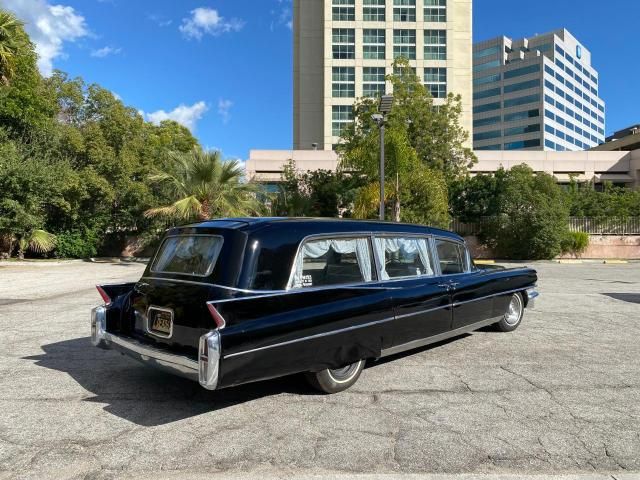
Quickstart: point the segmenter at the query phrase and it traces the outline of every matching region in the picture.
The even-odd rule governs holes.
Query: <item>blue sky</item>
[[[0,5],[14,10],[25,19],[42,55],[40,66],[44,72],[57,68],[108,88],[151,120],[174,118],[189,126],[205,147],[221,149],[227,157],[247,158],[249,149],[287,149],[292,145],[292,61],[291,0],[0,0]],[[504,34],[515,37],[528,36],[566,27],[592,52],[594,66],[600,72],[601,94],[607,104],[607,133],[640,121],[640,58],[637,41],[637,21],[640,16],[640,2],[628,0],[611,0],[605,4],[591,0],[538,0],[534,2],[518,2],[502,0],[474,0],[474,39],[481,40]]]

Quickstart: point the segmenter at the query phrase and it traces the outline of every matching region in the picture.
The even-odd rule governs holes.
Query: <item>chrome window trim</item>
[[[431,254],[431,259],[435,264],[436,257],[433,251],[431,241],[433,234],[407,233],[381,232],[383,233],[373,233],[371,237],[372,246],[373,245],[375,238],[404,238],[411,239],[416,238],[421,239],[425,239]],[[428,279],[437,278],[439,276],[439,269],[434,265],[433,267],[434,275],[415,275],[400,277],[396,277],[385,280],[381,280],[382,274],[382,260],[380,259],[378,266],[378,277],[380,282],[383,283],[395,281],[402,281],[420,279]],[[374,246],[373,248],[375,256],[377,256],[377,250]]]
[[[171,235],[164,237],[160,245],[156,251],[151,262],[149,264],[149,272],[154,273],[194,277],[205,278],[211,275],[217,263],[218,258],[224,246],[224,238],[222,235],[214,234],[179,234],[175,235]],[[154,264],[160,252],[166,241],[172,238],[179,238],[181,237],[211,237],[218,238],[222,240],[220,251],[214,262],[209,266],[205,274],[199,275],[200,274],[195,274],[172,272],[154,270]]]
[[[147,333],[154,336],[161,338],[167,339],[171,338],[173,333],[174,319],[174,313],[172,309],[150,305],[147,310],[144,319],[144,326]],[[153,310],[169,313],[171,314],[171,325],[169,334],[164,334],[155,331],[151,329],[149,322],[150,316],[150,312]]]
[[[441,277],[449,277],[454,275],[458,275],[472,273],[471,268],[470,255],[465,241],[443,236],[434,235],[434,251],[437,258],[438,269]],[[437,249],[437,245],[436,243],[438,240],[443,241],[447,241],[451,243],[455,243],[463,249],[464,253],[465,263],[466,263],[464,271],[459,273],[451,274],[443,274],[440,267],[440,258]]]
[[[226,355],[222,358],[226,359],[247,354],[296,343],[341,333],[400,319],[412,317],[439,310],[449,308],[454,308],[461,305],[503,295],[508,295],[517,292],[526,291],[533,287],[522,287],[517,289],[501,292],[485,296],[466,301],[443,305],[441,306],[386,318],[376,321],[318,334],[255,348]],[[439,336],[439,335],[432,337],[427,337],[418,341],[428,340]],[[486,320],[472,324],[471,326],[485,323]],[[449,334],[453,332],[457,332],[457,330],[453,330],[444,334]],[[498,321],[502,317],[497,317]],[[251,299],[256,297],[247,297]],[[459,333],[453,333],[454,336]],[[390,347],[392,349],[397,347]]]
[[[304,237],[299,243],[296,250],[291,267],[289,277],[287,281],[285,291],[309,291],[312,287],[308,288],[302,287],[292,287],[295,271],[296,261],[305,243],[316,240],[348,238],[352,239],[363,238],[368,239],[369,243],[370,252],[372,252],[372,267],[375,265],[375,250],[372,243],[372,232],[340,232],[336,233],[332,233],[312,234]],[[374,280],[372,275],[372,280],[368,282],[366,281],[348,284],[343,284],[327,285],[319,287],[337,288],[346,285],[358,285],[374,283],[379,281],[380,276],[377,270],[374,272],[372,268],[372,274],[375,273],[377,278]]]

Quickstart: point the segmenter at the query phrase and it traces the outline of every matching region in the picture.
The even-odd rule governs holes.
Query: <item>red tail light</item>
[[[99,285],[96,286],[96,287],[105,304],[107,305],[111,303],[111,299],[104,289]]]
[[[225,320],[211,303],[207,303],[207,307],[218,328],[218,329],[222,329],[226,326],[226,322]]]

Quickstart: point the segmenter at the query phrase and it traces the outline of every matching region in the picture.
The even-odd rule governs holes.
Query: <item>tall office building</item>
[[[473,142],[475,150],[516,150],[521,149],[564,151],[587,150],[605,141],[605,104],[599,96],[598,72],[591,66],[591,53],[566,30],[562,29],[547,34],[516,40],[504,37],[476,43],[473,48]]]
[[[472,0],[294,0],[294,149],[303,150],[316,148],[330,150],[338,143],[341,131],[353,118],[352,106],[356,98],[391,93],[391,85],[385,81],[385,75],[390,74],[394,58],[406,56],[433,95],[437,105],[450,92],[462,95],[463,106],[462,125],[471,132],[472,114],[472,87],[471,76],[472,54]]]

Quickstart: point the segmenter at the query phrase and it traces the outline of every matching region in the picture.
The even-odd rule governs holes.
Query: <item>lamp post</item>
[[[380,98],[378,111],[380,112],[372,115],[372,119],[376,122],[379,127],[380,133],[380,184],[380,199],[379,216],[380,220],[385,220],[385,202],[384,198],[385,182],[385,122],[386,116],[392,109],[394,101],[394,97],[391,95],[385,95]]]

